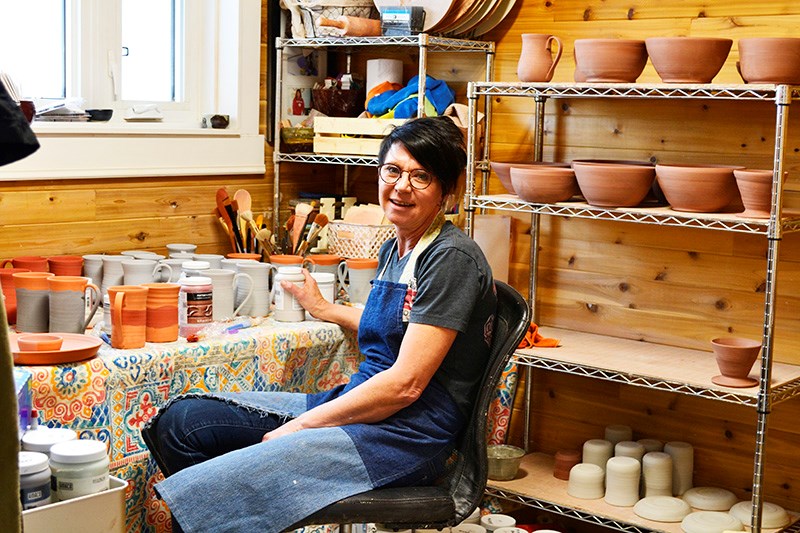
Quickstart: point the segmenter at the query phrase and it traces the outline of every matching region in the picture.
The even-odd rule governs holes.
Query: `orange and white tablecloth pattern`
[[[50,426],[74,428],[81,437],[97,439],[108,443],[112,474],[129,482],[126,495],[126,529],[129,533],[146,532],[167,532],[171,530],[169,511],[155,496],[152,487],[161,477],[141,438],[140,429],[171,397],[188,392],[269,390],[307,392],[323,391],[347,381],[360,362],[355,335],[329,323],[314,321],[283,323],[266,318],[233,333],[219,333],[195,343],[180,342],[161,344],[147,344],[143,349],[117,350],[103,344],[97,357],[87,361],[65,365],[24,367],[32,373],[32,391],[34,408],[38,410],[40,423]],[[503,442],[506,436],[517,379],[516,366],[510,364],[489,415],[489,442]]]

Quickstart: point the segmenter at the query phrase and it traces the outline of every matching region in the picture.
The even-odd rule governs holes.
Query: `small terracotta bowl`
[[[598,38],[596,39],[576,39],[574,43],[576,66],[585,76],[587,82],[634,82],[642,72],[647,62],[647,52],[644,40]]]
[[[738,200],[738,192],[733,171],[744,167],[720,165],[685,165],[657,164],[655,168],[657,181],[665,197],[672,209],[677,211],[710,213],[722,211],[725,207]]]
[[[664,82],[673,83],[710,83],[722,67],[728,55],[732,45],[732,39],[707,37],[658,37],[645,39],[647,52],[656,71]]]
[[[734,169],[734,175],[737,186],[740,193],[745,210],[740,216],[754,218],[769,218],[771,213],[772,197],[773,169],[749,169]],[[788,174],[786,171],[783,176],[784,182]]]
[[[510,175],[510,170],[512,166],[518,168],[532,168],[545,166],[546,167],[554,166],[557,167],[569,167],[569,163],[544,162],[522,163],[490,161],[490,166],[500,180],[501,183],[510,194],[517,194],[513,186]]]
[[[524,450],[518,447],[510,445],[489,445],[487,448],[488,462],[488,475],[489,479],[503,481],[511,480],[516,477],[522,458],[526,454]]]
[[[800,37],[754,37],[740,39],[738,43],[739,61],[736,66],[742,78],[747,83],[800,84]]]
[[[21,351],[53,351],[60,350],[63,343],[63,337],[59,335],[45,334],[25,334],[17,337],[17,343]]]
[[[650,192],[655,176],[654,166],[622,162],[576,161],[572,163],[580,190],[587,202],[591,205],[602,207],[632,207],[640,204]]]
[[[525,201],[537,203],[554,203],[568,200],[579,192],[578,185],[573,169],[550,166],[543,166],[524,168],[512,166],[510,170],[512,185],[518,196]]]

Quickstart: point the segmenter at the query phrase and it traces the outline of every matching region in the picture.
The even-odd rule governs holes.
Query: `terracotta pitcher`
[[[522,35],[522,49],[519,60],[517,73],[520,81],[525,82],[548,82],[552,79],[555,68],[559,61],[562,53],[562,44],[559,38],[553,35],[527,33]],[[552,45],[554,41],[557,45],[557,50],[553,57]]]

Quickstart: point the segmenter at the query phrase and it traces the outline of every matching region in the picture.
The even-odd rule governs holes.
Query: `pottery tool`
[[[292,230],[292,250],[295,249],[301,239],[308,218],[314,208],[311,204],[300,202],[295,207],[295,218]]]
[[[255,238],[261,245],[262,255],[264,258],[265,262],[269,262],[270,255],[274,253],[274,250],[271,243],[272,241],[272,233],[268,228],[264,228],[255,233]]]
[[[214,209],[217,217],[221,222],[225,229],[226,233],[229,238],[232,249],[233,252],[237,251],[237,248],[233,231],[233,224],[224,207],[225,206],[220,207],[218,201],[218,207]],[[217,198],[221,197],[218,193]]]
[[[317,211],[315,207],[308,216],[306,222],[305,226],[301,229],[300,237],[294,248],[293,253],[298,255],[300,246],[307,241],[308,233],[309,233],[314,220],[317,214]]]
[[[241,244],[241,238],[238,230],[238,226],[234,222],[237,218],[236,214],[233,208],[231,200],[224,186],[216,191],[216,199],[217,207],[219,211],[226,223],[231,229],[233,237],[233,247],[235,252],[242,252],[243,248]]]
[[[244,213],[250,213],[252,220],[252,201],[250,193],[244,189],[239,189],[234,192],[233,199],[237,205],[237,212],[239,216],[239,221],[238,219],[240,233],[244,239],[244,244],[249,247],[250,239],[246,237],[248,231],[246,228],[248,222],[241,219]]]
[[[313,246],[323,228],[327,226],[328,222],[328,217],[323,214],[317,214],[312,223],[307,236],[298,246],[296,255],[305,255],[308,249]]]

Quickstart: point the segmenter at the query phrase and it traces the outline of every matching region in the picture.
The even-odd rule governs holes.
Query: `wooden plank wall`
[[[764,238],[715,231],[542,217],[539,274],[539,323],[701,349],[715,336],[731,334],[757,338],[761,335],[767,246]],[[535,371],[531,448],[548,452],[577,447],[585,440],[602,436],[605,424],[631,424],[636,436],[693,442],[697,450],[695,484],[725,486],[746,499],[751,488],[756,416],[754,409],[550,372]],[[775,107],[771,104],[744,105],[734,102],[703,102],[601,101],[566,99],[546,103],[544,160],[567,161],[577,158],[605,158],[728,164],[772,168]],[[719,36],[735,40],[729,57],[715,83],[742,83],[736,70],[738,38],[757,36],[797,36],[800,29],[800,5],[791,1],[689,0],[630,1],[616,0],[518,0],[507,19],[486,37],[497,41],[495,80],[515,81],[522,33],[551,33],[560,37],[565,48],[553,82],[573,81],[573,42],[577,38],[607,37],[643,39],[652,36]],[[778,404],[770,416],[764,485],[767,500],[800,509],[799,468],[793,459],[800,437],[795,421],[800,413],[800,401]],[[782,241],[776,309],[776,353],[779,360],[800,364],[800,334],[798,308],[800,289],[800,237],[787,234]],[[528,99],[497,97],[493,102],[492,160],[524,161],[533,159],[533,101]],[[786,207],[797,209],[800,204],[800,113],[793,109],[790,118],[785,167],[789,172]],[[530,217],[516,216],[514,226],[511,284],[528,294]],[[522,404],[518,395],[512,420],[512,441],[522,443]],[[649,62],[638,82],[660,82]],[[494,176],[490,181],[490,192],[505,192]]]

